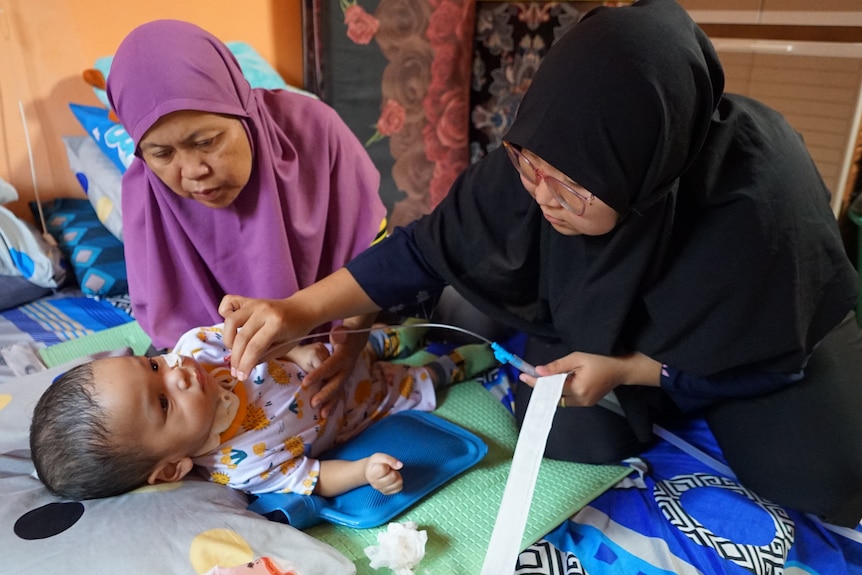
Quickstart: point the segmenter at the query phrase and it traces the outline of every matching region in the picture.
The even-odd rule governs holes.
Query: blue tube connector
[[[510,352],[497,343],[492,341],[491,347],[494,352],[495,358],[501,363],[507,364],[511,365],[523,373],[535,377],[539,377],[539,376],[534,367],[518,356]]]

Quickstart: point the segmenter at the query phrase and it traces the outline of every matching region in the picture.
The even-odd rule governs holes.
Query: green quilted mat
[[[465,382],[438,393],[440,404],[435,413],[471,431],[483,439],[489,447],[488,454],[481,462],[399,516],[395,521],[415,521],[420,529],[429,532],[425,555],[415,571],[424,575],[474,575],[480,572],[499,508],[517,440],[517,430],[512,415],[477,382]],[[522,545],[522,550],[542,537],[630,472],[626,467],[579,464],[543,459],[539,474]],[[356,529],[325,523],[310,528],[305,532],[337,548],[355,563],[358,575],[379,575],[380,571],[372,569],[364,552],[365,547],[377,544],[377,534],[387,529],[386,525],[370,529]]]
[[[128,347],[132,349],[135,355],[143,355],[152,343],[150,339],[135,320],[121,325],[40,349],[40,354],[45,365],[50,368],[78,358],[100,352],[120,349]]]

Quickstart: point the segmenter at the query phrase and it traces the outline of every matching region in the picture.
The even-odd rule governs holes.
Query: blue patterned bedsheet
[[[639,457],[628,461],[634,472],[616,487],[602,494],[564,523],[520,554],[514,575],[862,575],[862,525],[852,529],[828,525],[811,516],[767,501],[737,482],[704,419],[693,418],[663,432],[671,441],[662,439]],[[514,408],[510,384],[518,375],[506,366],[483,380],[485,387],[510,409]],[[520,340],[514,339],[503,343],[511,352],[522,353]]]
[[[854,530],[826,525],[811,516],[766,501],[739,484],[731,475],[720,472],[663,440],[639,458],[646,471],[639,480],[607,491],[542,540],[522,553],[515,574],[617,575],[716,574],[837,575],[862,573],[862,530],[859,526]],[[713,436],[702,419],[694,419],[672,433],[723,462]]]
[[[36,348],[49,346],[132,321],[133,317],[126,312],[123,299],[98,299],[87,296],[77,290],[66,290],[21,306],[0,312],[0,350],[16,345],[26,345]],[[0,353],[0,381],[14,375]]]

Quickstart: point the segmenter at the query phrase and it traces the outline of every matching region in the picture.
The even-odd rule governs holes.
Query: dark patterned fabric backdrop
[[[304,86],[335,108],[364,145],[382,175],[380,194],[388,209],[390,228],[407,223],[431,210],[445,195],[460,171],[499,145],[538,66],[550,46],[589,10],[600,5],[622,5],[630,2],[510,2],[463,0],[303,0]]]
[[[468,119],[471,47],[475,0],[304,0],[305,85],[337,110],[365,147],[381,174],[381,196],[388,209],[390,228],[408,223],[431,209],[444,197],[455,178],[468,164]]]
[[[470,161],[474,162],[501,144],[502,138],[511,125],[521,99],[542,59],[551,45],[587,12],[599,5],[622,5],[630,2],[524,2],[480,1],[476,8],[470,100]]]

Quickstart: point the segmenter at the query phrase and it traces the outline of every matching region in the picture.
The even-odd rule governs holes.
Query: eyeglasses
[[[583,215],[587,205],[592,203],[595,196],[591,193],[587,198],[565,183],[554,177],[547,174],[537,167],[519,150],[507,141],[502,142],[512,163],[521,176],[532,186],[538,186],[543,180],[559,203],[566,209],[577,215]]]

